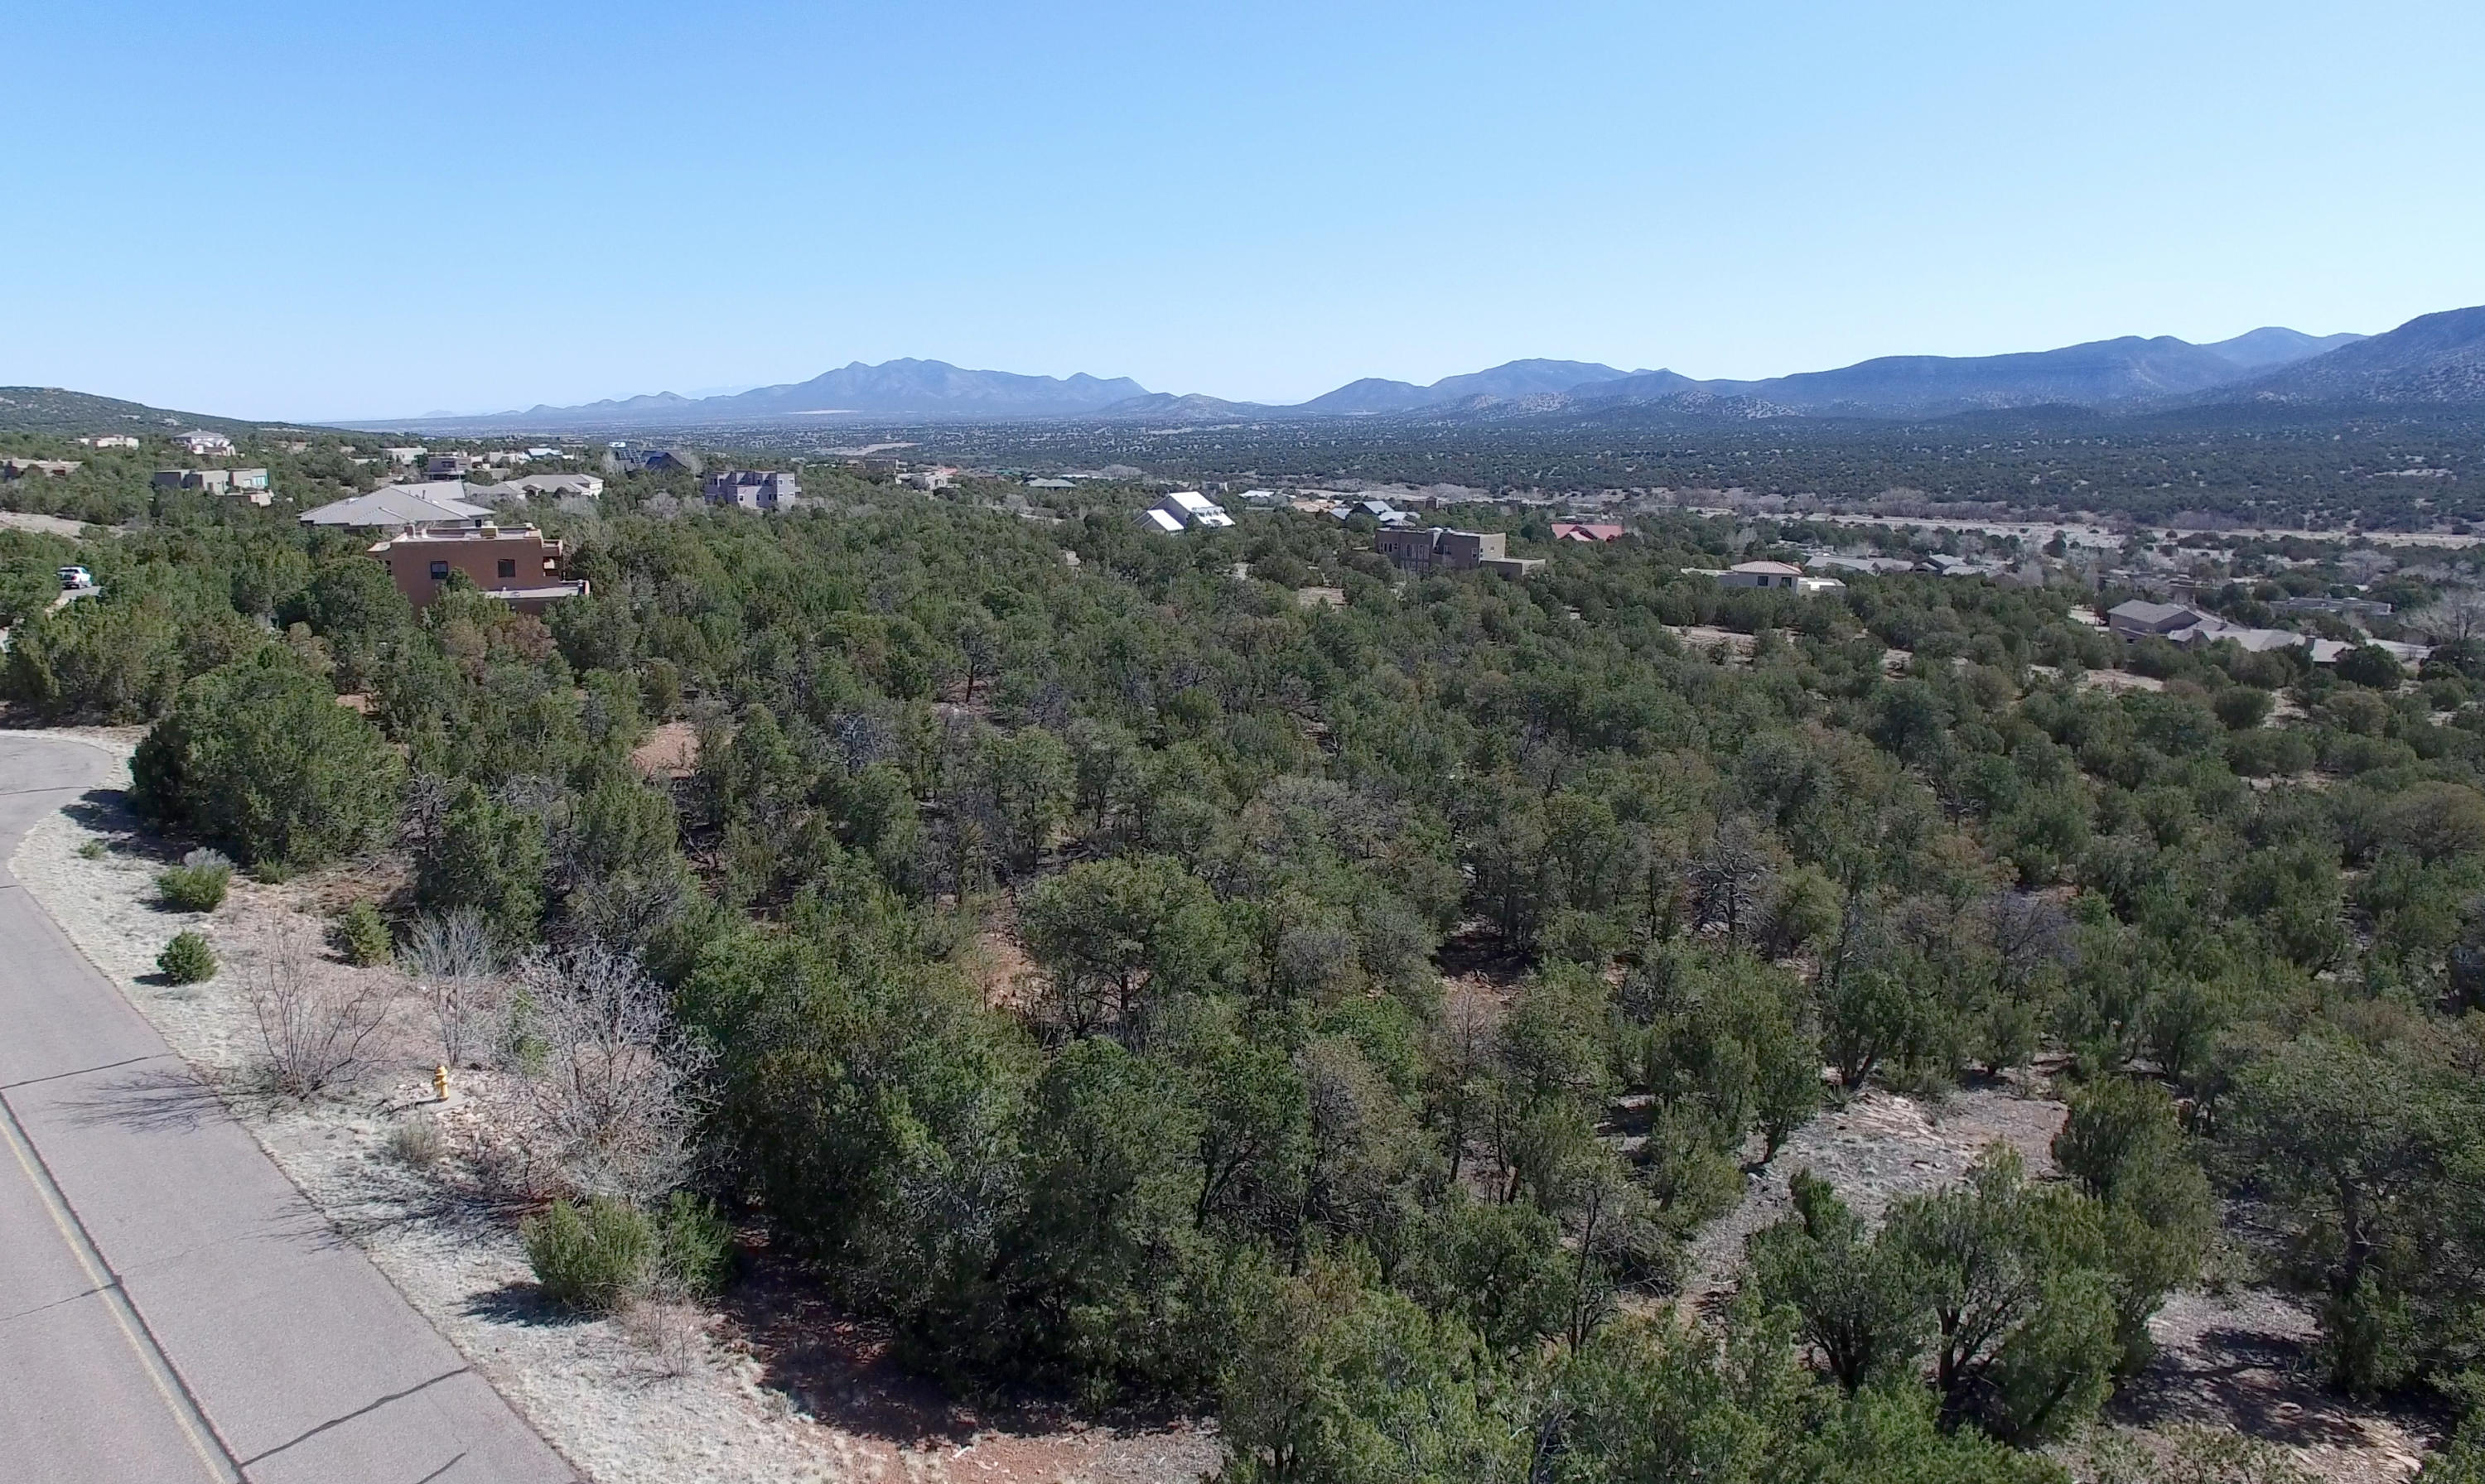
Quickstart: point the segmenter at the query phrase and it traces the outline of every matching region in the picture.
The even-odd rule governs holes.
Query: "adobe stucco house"
[[[465,577],[478,590],[527,612],[540,612],[553,602],[587,594],[588,582],[560,577],[566,543],[547,539],[536,526],[510,527],[487,526],[413,529],[374,544],[368,551],[384,565],[398,591],[418,607],[429,605],[446,589],[453,574]]]

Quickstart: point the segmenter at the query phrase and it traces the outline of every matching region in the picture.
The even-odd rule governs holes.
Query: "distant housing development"
[[[14,480],[32,475],[54,477],[65,477],[81,467],[81,461],[12,457],[0,461],[0,478]]]
[[[1376,533],[1376,549],[1403,570],[1418,573],[1436,571],[1483,571],[1508,578],[1521,578],[1544,565],[1543,558],[1515,558],[1508,556],[1506,532],[1467,532],[1441,526],[1419,528],[1403,527],[1383,528]]]
[[[2293,631],[2256,628],[2235,624],[2207,611],[2181,605],[2134,600],[2115,607],[2107,614],[2110,631],[2128,641],[2159,636],[2181,647],[2194,648],[2228,639],[2254,653],[2307,644],[2308,636]]]
[[[235,449],[230,436],[205,430],[195,430],[175,436],[173,441],[183,447],[194,456],[231,455]]]
[[[523,474],[495,488],[530,496],[574,497],[591,499],[601,497],[606,486],[601,476],[580,473]]]
[[[625,467],[660,472],[669,472],[698,473],[702,472],[703,462],[696,453],[678,449],[648,449],[628,454]]]
[[[158,470],[150,482],[153,488],[197,490],[207,494],[238,496],[255,505],[264,507],[273,502],[268,471],[263,468],[227,470],[217,469],[185,469]]]
[[[1168,494],[1140,513],[1136,519],[1143,527],[1169,534],[1187,530],[1230,527],[1235,524],[1232,516],[1203,495],[1194,491],[1181,491]]]
[[[1771,560],[1757,560],[1740,563],[1713,576],[1721,586],[1786,590],[1805,594],[1816,594],[1843,590],[1846,584],[1839,579],[1807,576],[1802,568],[1789,563]]]
[[[731,505],[748,510],[764,512],[792,507],[800,502],[800,484],[796,475],[788,472],[723,471],[707,475],[703,487],[704,499],[711,505]]]
[[[2353,645],[2286,630],[2256,628],[2234,623],[2211,612],[2189,606],[2134,600],[2114,607],[2106,615],[2110,632],[2128,642],[2159,637],[2181,648],[2196,649],[2221,642],[2232,642],[2252,653],[2303,647],[2314,664],[2329,664]],[[2432,653],[2428,646],[2376,639],[2367,641],[2404,661],[2421,661]]]

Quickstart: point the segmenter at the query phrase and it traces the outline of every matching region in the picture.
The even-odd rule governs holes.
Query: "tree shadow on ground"
[[[909,1369],[900,1361],[889,1325],[844,1309],[799,1263],[754,1239],[746,1247],[741,1276],[721,1304],[762,1365],[761,1385],[785,1396],[798,1410],[837,1430],[909,1448],[960,1447],[996,1434],[1033,1437],[1088,1429],[1136,1433],[1169,1430],[1186,1424],[1188,1417],[1172,1408],[1123,1408],[1100,1415],[1080,1410],[1064,1397],[1022,1390],[969,1400]]]
[[[102,838],[107,851],[115,855],[162,864],[176,864],[187,847],[159,837],[148,831],[135,811],[127,789],[97,788],[89,790],[62,807],[61,813],[82,828]]]
[[[158,1065],[137,1066],[103,1079],[82,1094],[59,1103],[79,1126],[108,1125],[138,1132],[190,1131],[205,1120],[226,1119],[229,1113],[215,1090],[167,1053],[145,1060]]]
[[[2375,1423],[2402,1428],[2419,1438],[2439,1436],[2444,1419],[2421,1407],[2357,1401],[2328,1388],[2314,1338],[2238,1322],[2205,1326],[2177,1343],[2163,1346],[2140,1374],[2118,1390],[2107,1413],[2115,1422],[2148,1427],[2187,1424],[2230,1428],[2256,1441],[2290,1447],[2369,1452],[2377,1444]]]
[[[564,1328],[590,1322],[593,1317],[555,1305],[546,1298],[539,1284],[532,1282],[513,1282],[469,1296],[462,1309],[465,1314],[492,1322],[532,1328]]]

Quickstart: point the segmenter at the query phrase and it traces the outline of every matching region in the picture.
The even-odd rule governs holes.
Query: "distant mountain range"
[[[1548,360],[1521,360],[1479,372],[1449,377],[1425,387],[1373,377],[1358,380],[1297,406],[1294,411],[1319,415],[1372,416],[1445,405],[1479,397],[1512,399],[1568,392],[1642,376],[1672,373],[1625,372],[1599,364]]]
[[[2388,333],[2287,364],[2284,368],[2229,389],[2223,400],[2243,399],[2332,403],[2485,403],[2485,306],[2425,314]]]
[[[1044,419],[1168,422],[1348,418],[1443,422],[1563,419],[1599,423],[1810,416],[1896,418],[2045,406],[2121,410],[2237,403],[2485,404],[2485,306],[2424,315],[2381,336],[2312,336],[2275,326],[2203,345],[2170,337],[2127,337],[2034,352],[1979,357],[1898,356],[1758,381],[1700,380],[1667,369],[1627,371],[1597,363],[1527,359],[1425,385],[1377,378],[1357,380],[1297,405],[1274,406],[1149,391],[1131,378],[1053,377],[966,369],[933,360],[854,363],[807,381],[698,398],[670,392],[484,416],[355,420],[352,427],[447,432],[662,431],[740,425],[922,419]],[[0,388],[0,430],[98,429],[120,421],[175,419],[217,426],[225,421],[48,389]]]
[[[1595,383],[1570,390],[1572,401],[1654,400],[1697,391],[1713,397],[1746,398],[1794,412],[1872,416],[1925,416],[1979,409],[2060,403],[2101,406],[2197,392],[2241,381],[2265,368],[2315,357],[2361,336],[2316,337],[2273,326],[2228,341],[2200,346],[2172,337],[2128,337],[2038,352],[1967,358],[1911,356],[1879,358],[1838,369],[1750,382],[1692,381],[1668,371]],[[2241,357],[2227,355],[2225,348],[2241,345]]]
[[[733,394],[690,398],[668,392],[565,407],[537,406],[529,410],[457,421],[506,421],[533,426],[610,425],[625,422],[733,422],[816,417],[938,415],[979,418],[1073,418],[1094,413],[1148,393],[1129,377],[1104,380],[1080,373],[1065,379],[994,371],[962,369],[942,362],[904,359],[872,365],[857,362],[804,382],[762,387]]]
[[[1602,422],[1645,417],[1737,418],[1793,416],[1912,418],[2046,405],[2116,408],[2229,399],[2485,401],[2485,309],[2427,316],[2382,337],[2314,336],[2275,326],[2203,345],[2170,337],[2127,337],[2034,352],[1978,357],[1887,356],[1838,368],[1752,381],[1696,379],[1669,369],[1634,370],[1577,361],[1524,360],[1423,385],[1380,378],[1359,379],[1300,404],[1276,406],[1149,391],[1130,378],[1027,376],[915,360],[851,364],[808,381],[700,399],[668,393],[474,418],[425,418],[377,423],[385,427],[651,430],[812,419],[888,420],[909,418],[1179,421],[1341,417],[1451,420],[1586,417]]]

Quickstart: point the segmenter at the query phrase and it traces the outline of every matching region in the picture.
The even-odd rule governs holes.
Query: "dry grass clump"
[[[617,1332],[643,1355],[652,1373],[661,1379],[674,1379],[702,1370],[710,1353],[709,1315],[696,1305],[660,1294],[646,1294],[628,1303],[614,1316]]]
[[[417,1117],[393,1126],[388,1137],[387,1147],[390,1156],[410,1169],[427,1171],[437,1168],[448,1155],[448,1142],[437,1121],[427,1117]]]

